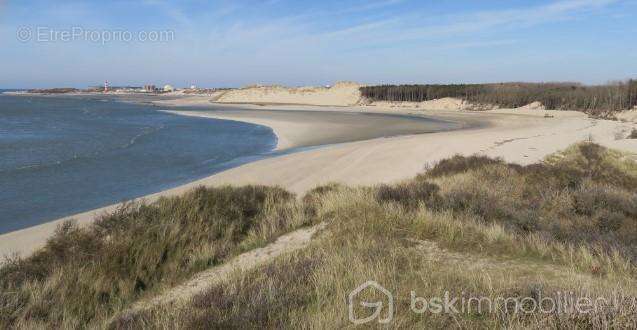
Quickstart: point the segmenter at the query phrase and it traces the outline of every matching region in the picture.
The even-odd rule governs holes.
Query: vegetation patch
[[[117,319],[111,326],[115,328],[155,327],[306,328],[341,328],[350,326],[347,297],[355,288],[369,280],[379,283],[393,295],[395,307],[391,325],[403,328],[546,328],[606,328],[635,326],[637,319],[637,291],[635,267],[635,191],[636,165],[621,154],[592,144],[579,144],[549,158],[545,162],[529,166],[521,166],[479,156],[468,157],[456,156],[442,161],[414,179],[398,184],[354,189],[336,185],[318,188],[304,202],[313,204],[315,221],[328,223],[328,227],[307,249],[279,259],[261,268],[237,274],[224,283],[219,284],[179,308],[163,306]],[[592,313],[580,313],[573,310],[523,313],[502,302],[503,298],[519,301],[537,301],[542,298],[559,299],[565,295],[571,300],[586,299],[602,302]],[[495,302],[489,309],[460,309],[459,313],[413,313],[411,297],[442,297],[446,294],[452,297]],[[384,298],[376,293],[364,293],[361,299],[376,301]],[[370,311],[356,305],[356,313],[367,316]]]
[[[128,306],[133,302],[162,288],[173,286],[194,273],[218,264],[239,253],[263,245],[279,235],[304,224],[306,220],[293,195],[279,188],[256,186],[237,188],[199,188],[181,197],[164,198],[150,205],[131,203],[124,206],[116,212],[105,216],[87,228],[80,228],[72,222],[65,223],[48,242],[45,248],[28,258],[8,260],[0,270],[0,327],[5,328],[18,325],[29,327],[44,325],[48,327],[76,327],[103,321],[115,312]]]
[[[40,94],[60,94],[75,93],[80,91],[79,89],[73,88],[53,88],[49,89],[34,89],[28,90],[29,93]]]
[[[637,105],[637,80],[630,80],[626,82],[594,86],[587,86],[575,83],[513,83],[479,84],[435,85],[386,85],[361,87],[361,95],[371,101],[420,102],[449,97],[462,99],[480,106],[497,106],[505,108],[516,108],[525,106],[534,102],[540,102],[546,109],[555,110],[577,110],[600,116],[607,116],[612,112],[631,109]]]

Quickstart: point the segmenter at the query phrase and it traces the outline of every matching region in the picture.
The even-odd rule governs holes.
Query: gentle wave
[[[241,160],[268,153],[274,148],[276,138],[269,128],[242,123],[180,116],[158,112],[154,107],[111,100],[61,97],[37,97],[0,95],[0,211],[0,233],[16,230],[84,211],[149,194],[183,184],[239,164]]]

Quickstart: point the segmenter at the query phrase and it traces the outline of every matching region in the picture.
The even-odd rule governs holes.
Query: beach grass
[[[281,234],[305,224],[305,217],[294,195],[276,187],[247,186],[243,187],[198,188],[180,197],[164,198],[152,204],[128,203],[115,212],[104,216],[87,228],[80,228],[71,221],[61,225],[42,250],[25,259],[9,259],[0,270],[0,328],[19,326],[30,328],[35,326],[75,328],[97,323],[142,298],[174,285],[198,271],[220,264],[230,257],[266,244]]]
[[[376,281],[392,293],[396,304],[391,326],[398,328],[430,327],[473,328],[567,328],[628,327],[637,325],[637,164],[624,154],[590,143],[582,143],[547,158],[543,163],[521,166],[481,156],[457,156],[441,161],[413,179],[390,185],[355,187],[334,184],[316,188],[299,200],[279,188],[258,187],[199,189],[182,197],[162,200],[156,204],[129,207],[103,219],[88,229],[64,226],[42,252],[23,260],[15,260],[2,268],[1,327],[57,326],[81,327],[87,325],[119,329],[138,328],[349,328],[347,297],[352,290],[368,280]],[[182,304],[124,312],[134,300],[153,295],[198,271],[224,262],[228,257],[262,244],[291,229],[318,222],[326,225],[307,248],[275,259],[255,269],[238,272]],[[606,305],[589,313],[565,312],[520,312],[503,303],[486,310],[464,309],[457,313],[413,313],[413,297],[479,297],[495,301],[502,297],[529,298],[552,297],[566,292],[576,298],[604,299]],[[366,312],[358,305],[356,312]]]

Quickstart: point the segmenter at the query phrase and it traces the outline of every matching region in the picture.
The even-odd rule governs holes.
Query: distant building
[[[172,92],[174,91],[174,87],[170,85],[165,85],[163,89],[164,92]]]
[[[146,92],[156,92],[157,89],[155,85],[144,85],[143,90]]]

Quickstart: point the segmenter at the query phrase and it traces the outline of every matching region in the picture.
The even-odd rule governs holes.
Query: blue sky
[[[554,1],[498,0],[426,1],[422,0],[320,1],[313,2],[285,0],[183,1],[142,0],[64,1],[0,0],[0,88],[68,86],[83,87],[109,81],[114,85],[171,84],[179,86],[240,86],[253,83],[297,85],[329,84],[339,80],[351,80],[366,83],[440,83],[522,81],[579,81],[587,83],[602,83],[615,79],[637,78],[637,0],[558,0]],[[113,33],[127,31],[134,40],[97,40],[85,37],[84,33]],[[43,31],[57,33],[73,31],[78,34],[71,40],[52,40],[38,36]],[[165,33],[168,40],[140,41],[140,34]],[[27,41],[18,40],[19,32]]]

